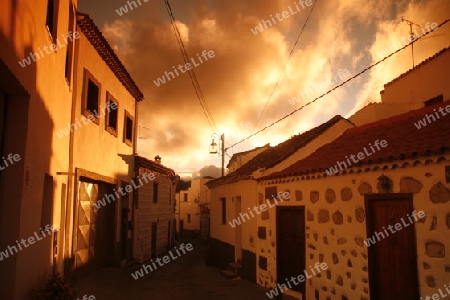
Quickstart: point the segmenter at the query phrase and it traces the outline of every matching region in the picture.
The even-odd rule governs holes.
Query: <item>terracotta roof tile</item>
[[[150,160],[140,156],[135,155],[135,170],[137,171],[140,167],[149,169],[156,172],[169,176],[172,180],[176,180],[175,179],[179,180],[179,176],[176,174],[174,170],[163,165]]]
[[[223,177],[209,181],[206,185],[209,187],[235,182],[240,180],[253,179],[252,173],[257,170],[260,168],[271,168],[287,158],[298,150],[306,145],[315,139],[332,126],[340,121],[345,119],[338,115],[328,121],[310,130],[295,136],[283,142],[260,153],[241,167],[233,172]]]
[[[259,149],[270,147],[270,145],[269,143],[263,146],[252,149],[249,150],[236,153],[233,154],[229,161],[227,165],[227,168],[235,161],[239,158],[237,157],[239,157],[254,151],[261,150]]]
[[[360,166],[427,156],[450,151],[450,114],[436,118],[436,121],[427,122],[426,126],[419,129],[415,126],[416,121],[425,120],[427,114],[431,115],[440,108],[450,106],[450,101],[434,105],[393,117],[346,130],[344,134],[334,141],[319,148],[309,156],[295,163],[284,170],[265,177],[260,180],[308,174],[316,172],[324,172],[330,168],[336,166],[337,162],[342,162],[352,155],[356,155],[366,147],[369,153],[361,160],[356,163],[352,161],[352,166]],[[389,146],[373,151],[369,148],[369,142],[373,145],[375,140],[386,140]]]

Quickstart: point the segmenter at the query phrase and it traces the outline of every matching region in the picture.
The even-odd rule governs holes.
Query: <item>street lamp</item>
[[[224,146],[225,144],[224,139],[224,135],[223,133],[220,137],[220,143],[222,162],[221,175],[223,178],[224,174],[224,163],[225,151],[227,150]],[[211,136],[212,140],[210,147],[209,153],[212,154],[217,154],[219,151],[219,145],[215,142],[215,138],[216,138],[219,136],[215,133],[214,132]]]
[[[217,144],[218,143],[215,143],[214,139],[216,138],[214,137],[218,135],[214,133],[213,135],[212,133],[211,139],[212,137],[212,141],[209,150],[210,148],[209,153],[212,154],[217,154],[219,150],[219,148]]]

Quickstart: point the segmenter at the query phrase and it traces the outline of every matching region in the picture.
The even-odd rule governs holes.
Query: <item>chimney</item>
[[[160,164],[161,164],[161,157],[158,155],[154,157],[154,159],[155,163]]]

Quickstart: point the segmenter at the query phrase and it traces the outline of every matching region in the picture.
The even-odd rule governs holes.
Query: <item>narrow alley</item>
[[[148,274],[136,280],[130,275],[143,266],[136,263],[122,269],[114,268],[104,268],[80,279],[74,286],[76,290],[76,299],[80,299],[84,296],[93,296],[97,299],[119,300],[126,299],[131,299],[135,300],[144,299],[170,300],[175,299],[209,299],[213,298],[222,299],[243,299],[248,300],[265,299],[268,290],[244,280],[231,280],[220,276],[220,268],[206,266],[204,256],[204,244],[202,240],[184,241],[176,244],[186,243],[193,243],[193,250]],[[283,294],[283,300],[296,299]]]

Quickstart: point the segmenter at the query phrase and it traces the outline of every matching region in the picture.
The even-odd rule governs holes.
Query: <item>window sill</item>
[[[89,110],[84,109],[82,115],[84,116],[90,121],[95,124],[98,125],[99,125],[99,117]]]
[[[113,127],[107,126],[106,129],[106,131],[110,133],[112,135],[117,138],[118,135],[117,130],[116,131]]]
[[[127,139],[125,139],[124,142],[125,144],[131,147],[133,147],[133,142],[131,140]]]

